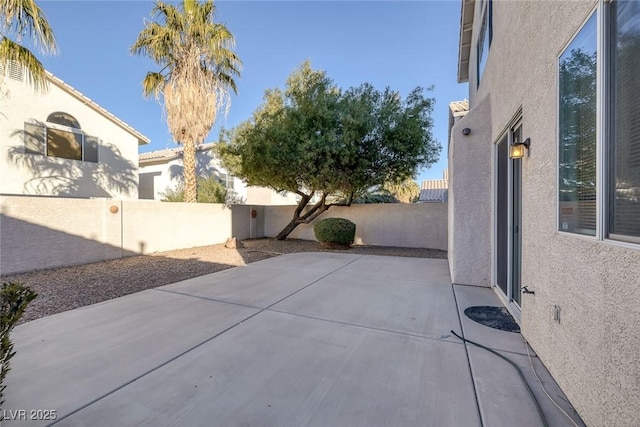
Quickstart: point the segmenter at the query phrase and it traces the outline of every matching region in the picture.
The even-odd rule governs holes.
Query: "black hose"
[[[451,330],[451,333],[463,341],[474,345],[484,349],[492,353],[506,361],[514,367],[517,371],[520,377],[532,399],[535,405],[537,412],[544,427],[550,427],[545,416],[537,399],[528,383],[525,378],[520,368],[513,361],[497,352],[485,346],[475,342],[467,339],[457,334],[455,331]]]

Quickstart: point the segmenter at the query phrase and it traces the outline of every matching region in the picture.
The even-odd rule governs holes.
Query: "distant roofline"
[[[50,72],[46,70],[46,74],[49,81],[58,87],[70,94],[83,103],[113,122],[134,136],[138,139],[138,145],[145,145],[150,143],[150,139],[142,134],[131,126],[126,123],[79,91]]]
[[[457,101],[453,101],[449,103],[449,108],[451,115],[455,117],[462,116],[466,115],[468,113],[469,109],[469,103],[467,99],[463,99],[465,100]]]
[[[471,49],[472,30],[475,10],[475,0],[461,0],[460,34],[459,41],[458,64],[458,72],[457,79],[458,83],[463,83],[468,82],[469,76],[469,64]]]
[[[181,146],[142,153],[138,154],[139,165],[167,162],[180,157],[185,149]],[[205,151],[214,147],[216,143],[211,142],[209,143],[200,144],[196,149],[198,151]]]

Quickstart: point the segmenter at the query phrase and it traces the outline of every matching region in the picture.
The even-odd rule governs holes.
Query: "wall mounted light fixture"
[[[521,143],[515,143],[510,146],[509,159],[522,159],[525,154],[525,148],[528,154],[530,143],[530,138],[528,138]]]

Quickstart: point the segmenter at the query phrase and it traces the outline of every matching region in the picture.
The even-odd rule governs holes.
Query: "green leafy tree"
[[[16,63],[26,71],[27,78],[36,90],[43,90],[47,88],[46,72],[43,66],[33,53],[19,43],[26,37],[30,37],[33,45],[44,53],[56,53],[56,44],[54,34],[43,12],[34,0],[0,0],[0,67],[3,71],[0,75],[0,83],[6,75],[10,61]]]
[[[386,190],[399,201],[403,203],[413,203],[418,197],[420,192],[420,188],[418,184],[411,178],[398,182],[388,182],[384,184],[383,188]]]
[[[207,177],[198,177],[197,182],[198,191],[197,194],[197,203],[219,203],[228,205],[241,203],[244,201],[232,190],[228,189],[219,181],[215,175]],[[185,191],[183,183],[179,183],[175,188],[171,188],[161,194],[163,197],[162,201],[171,202],[185,202]]]
[[[264,102],[254,113],[252,117],[231,131],[224,131],[220,137],[224,144],[218,149],[226,168],[249,185],[266,186],[278,191],[294,192],[301,198],[289,224],[278,234],[277,239],[284,240],[299,224],[310,223],[333,205],[348,205],[371,188],[392,181],[401,181],[415,175],[418,167],[436,162],[441,148],[432,135],[432,111],[434,99],[425,97],[423,88],[416,88],[403,100],[399,93],[388,88],[383,91],[376,90],[371,84],[364,84],[344,90],[338,88],[325,72],[312,70],[309,61],[289,76],[285,89],[266,90]]]
[[[184,145],[184,185],[186,202],[197,202],[196,148],[210,132],[221,109],[229,106],[229,90],[237,91],[234,78],[240,75],[241,61],[233,50],[235,38],[225,25],[214,22],[216,8],[212,0],[201,2],[194,0],[183,0],[177,5],[156,1],[152,13],[158,22],[147,22],[131,49],[132,53],[149,57],[161,67],[161,71],[148,73],[143,81],[143,93],[146,97],[153,95],[164,101],[164,108],[169,129],[175,141]]]

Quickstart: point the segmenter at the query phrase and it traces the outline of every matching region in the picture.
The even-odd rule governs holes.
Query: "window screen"
[[[609,236],[613,238],[640,242],[640,29],[640,1],[619,1],[611,3],[610,50],[612,56],[610,62],[611,99],[610,106],[611,117],[609,193],[608,213],[609,223]]]
[[[97,137],[89,136],[84,136],[84,161],[98,163],[98,152],[99,140]]]
[[[38,154],[45,155],[45,146],[44,142],[45,138],[45,128],[46,127],[29,123],[25,123],[24,128],[24,147],[25,153],[34,154]]]
[[[83,135],[51,128],[47,128],[47,156],[58,157],[77,160],[82,160],[82,136]]]

